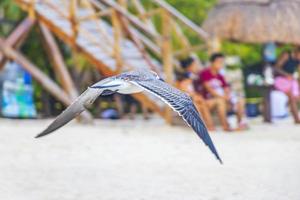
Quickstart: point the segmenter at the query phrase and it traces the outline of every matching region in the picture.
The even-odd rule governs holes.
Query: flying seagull
[[[223,163],[208,133],[208,131],[198,112],[191,99],[188,95],[164,82],[155,72],[144,70],[137,70],[133,71],[127,72],[104,79],[91,86],[84,92],[53,121],[43,132],[36,136],[36,138],[44,136],[53,132],[66,124],[77,116],[93,103],[98,96],[103,96],[115,93],[128,94],[136,93],[146,91],[158,97],[162,100],[182,117],[185,121],[197,134],[209,148],[219,161]]]

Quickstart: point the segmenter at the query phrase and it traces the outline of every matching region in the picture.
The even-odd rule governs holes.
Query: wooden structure
[[[95,66],[103,76],[110,76],[128,70],[141,68],[150,69],[158,73],[165,78],[167,82],[172,83],[174,79],[173,74],[174,66],[178,65],[177,57],[191,54],[196,50],[204,46],[192,46],[187,38],[182,31],[181,26],[187,26],[206,41],[208,34],[199,27],[168,4],[161,0],[151,0],[151,10],[146,9],[139,0],[18,0],[14,0],[24,11],[28,12],[28,18],[24,20],[8,38],[0,40],[0,49],[3,56],[0,55],[0,62],[6,57],[13,59],[18,62],[33,75],[34,78],[38,81],[55,97],[62,102],[67,105],[78,95],[73,82],[64,63],[54,38],[52,34],[56,35],[59,39],[72,48],[73,51],[78,52],[86,57],[94,67]],[[59,78],[61,87],[50,79],[20,53],[16,47],[18,47],[28,31],[35,23],[39,26],[44,39],[46,48],[55,72]],[[155,98],[144,94],[137,94],[133,96],[150,109],[164,117],[167,121],[171,121],[171,112],[164,108],[164,104]],[[153,17],[161,19],[161,28],[156,27],[152,22]],[[173,47],[174,39],[181,42],[181,48],[174,50]]]

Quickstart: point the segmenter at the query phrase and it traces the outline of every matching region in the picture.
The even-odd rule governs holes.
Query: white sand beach
[[[221,131],[217,131],[211,134],[215,144],[225,164],[221,166],[190,128],[183,127],[171,127],[167,125],[160,119],[152,119],[148,121],[139,120],[133,121],[128,120],[116,121],[96,121],[94,125],[81,125],[74,122],[61,129],[56,133],[40,139],[34,139],[35,135],[49,124],[50,120],[39,120],[26,121],[0,119],[1,130],[0,137],[0,200],[7,200],[174,200],[300,200],[300,126],[293,125],[290,119],[279,122],[272,125],[264,124],[257,120],[251,122],[251,130],[240,133],[226,134]]]

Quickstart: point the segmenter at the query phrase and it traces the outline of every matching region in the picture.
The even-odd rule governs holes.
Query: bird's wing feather
[[[166,103],[183,118],[188,125],[192,127],[197,134],[209,148],[219,161],[222,163],[222,161],[218,154],[218,153],[210,137],[207,129],[191,99],[188,95],[179,90],[164,82],[159,80],[135,81],[133,80],[132,82],[142,87],[147,91],[157,96],[161,99]]]
[[[85,110],[85,106],[90,104],[93,103],[96,98],[102,93],[103,89],[95,89],[89,88],[84,92],[70,105],[48,126],[45,130],[36,136],[36,138],[44,136],[53,132],[66,124]]]

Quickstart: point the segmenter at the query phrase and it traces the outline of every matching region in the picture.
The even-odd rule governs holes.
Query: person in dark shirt
[[[244,119],[244,101],[236,96],[234,94],[231,90],[229,85],[226,81],[224,76],[221,73],[224,66],[224,55],[220,53],[215,53],[210,57],[211,66],[201,71],[199,75],[199,79],[200,83],[203,87],[202,93],[205,98],[209,100],[210,99],[217,99],[222,101],[225,108],[222,113],[219,113],[220,118],[225,131],[233,131],[231,127],[228,125],[227,118],[227,111],[233,111],[236,113],[238,121],[238,126],[237,130],[242,130],[247,128],[247,125]]]
[[[300,98],[299,84],[297,80],[294,76],[297,70],[299,69],[300,65],[300,51],[298,48],[296,51],[291,52],[285,51],[287,52],[283,52],[275,66],[275,71],[276,75],[275,82],[275,88],[278,90],[283,92],[288,96],[290,109],[294,119],[295,124],[300,124],[300,117],[299,117],[297,104]]]

